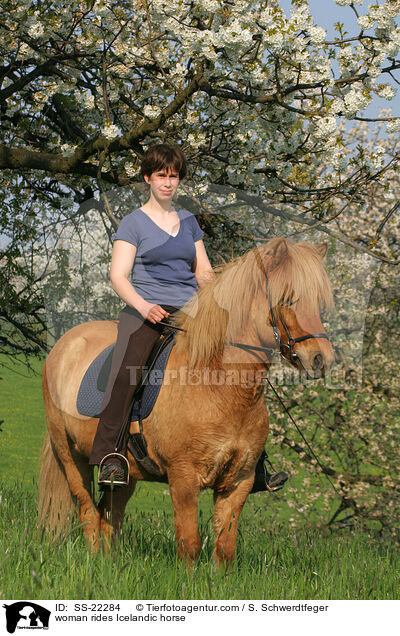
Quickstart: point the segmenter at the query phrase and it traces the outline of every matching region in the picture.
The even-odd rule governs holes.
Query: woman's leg
[[[134,394],[141,376],[141,372],[153,347],[163,330],[163,326],[146,321],[136,312],[121,311],[118,335],[113,357],[110,375],[104,397],[97,431],[94,440],[89,463],[93,465],[99,464],[105,455],[114,452],[117,439],[123,423],[131,407]],[[168,307],[168,312],[171,308],[175,312],[175,308]]]

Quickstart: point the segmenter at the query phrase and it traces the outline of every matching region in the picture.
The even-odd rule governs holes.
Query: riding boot
[[[268,458],[266,452],[263,451],[256,466],[254,482],[250,494],[262,491],[274,492],[282,489],[288,479],[288,473],[281,471],[270,474],[267,469]]]

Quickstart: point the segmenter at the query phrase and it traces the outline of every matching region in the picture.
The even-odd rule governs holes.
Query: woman
[[[165,328],[160,322],[167,322],[170,315],[185,305],[199,287],[212,278],[213,272],[202,239],[204,234],[193,215],[184,210],[175,210],[172,201],[180,180],[186,176],[186,161],[180,149],[163,143],[150,148],[144,155],[140,171],[149,188],[150,196],[147,202],[122,220],[114,238],[110,275],[112,287],[126,304],[120,316],[117,341],[114,351],[111,371],[103,402],[102,409],[90,459],[92,465],[100,464],[98,482],[102,486],[127,484],[129,467],[126,457],[115,451],[118,435],[131,407],[134,393],[140,377],[140,370],[144,365],[153,346]],[[266,490],[270,477],[265,468],[265,456],[262,456],[253,491]],[[132,367],[136,369],[136,375],[131,373]],[[132,282],[128,279],[132,272]]]
[[[122,455],[114,452],[118,435],[132,403],[132,399],[140,376],[140,369],[145,363],[152,348],[165,327],[158,323],[168,321],[169,316],[182,307],[202,284],[214,275],[202,239],[204,234],[200,228],[195,217],[184,210],[177,211],[173,205],[172,200],[180,180],[186,176],[186,163],[182,152],[177,148],[164,144],[154,145],[144,156],[141,167],[142,175],[149,187],[150,197],[142,207],[123,218],[114,238],[110,275],[112,287],[126,304],[120,316],[117,341],[113,356],[112,367],[102,406],[101,414],[90,458],[90,465],[100,464],[98,480],[99,484],[123,484],[127,482],[128,464]],[[132,366],[137,371],[132,377]],[[132,283],[129,279],[132,272]]]

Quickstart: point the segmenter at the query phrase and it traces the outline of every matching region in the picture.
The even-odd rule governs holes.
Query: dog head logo
[[[9,605],[3,605],[6,611],[6,626],[8,633],[13,634],[17,628],[22,629],[48,629],[49,619],[51,612],[41,606],[30,601],[20,601]]]

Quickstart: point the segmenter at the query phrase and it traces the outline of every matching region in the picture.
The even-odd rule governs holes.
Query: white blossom
[[[121,131],[118,127],[110,122],[106,122],[101,129],[102,134],[108,139],[113,139],[119,135]]]
[[[392,100],[395,96],[396,95],[396,91],[392,86],[388,85],[384,85],[379,88],[378,93],[380,97],[388,100]]]
[[[400,46],[400,29],[398,28],[392,29],[390,37],[392,42],[397,45]]]
[[[335,117],[324,117],[326,118],[321,118],[317,121],[314,133],[317,138],[324,138],[328,137],[333,134],[337,126]]]
[[[252,40],[252,32],[248,29],[243,27],[243,25],[238,19],[234,19],[230,24],[221,28],[218,33],[223,43],[227,45],[234,43],[239,43],[243,45],[248,45]]]
[[[272,7],[265,7],[267,8],[263,9],[259,17],[259,19],[260,23],[264,26],[268,26],[274,23],[275,22],[276,12]]]
[[[217,0],[201,0],[201,4],[202,8],[210,12],[215,12],[219,10],[221,6],[219,1]]]
[[[302,5],[293,10],[292,14],[288,22],[288,26],[293,26],[296,30],[300,31],[301,30],[305,30],[310,27],[310,22],[312,25],[312,20],[309,7],[308,5]]]
[[[268,45],[269,46],[274,49],[278,49],[281,48],[284,42],[285,38],[284,33],[283,33],[279,30],[275,30],[272,32],[267,32],[264,36],[266,41]]]
[[[368,71],[371,78],[375,78],[379,76],[381,73],[381,68],[378,66],[380,65],[373,65],[369,67],[369,71]]]
[[[130,163],[126,163],[124,166],[126,172],[128,176],[132,177],[136,176],[137,172],[137,165],[135,168],[134,164]]]
[[[94,108],[95,102],[94,96],[91,93],[87,92],[82,95],[82,103],[85,109],[86,109],[90,110]]]
[[[40,38],[44,33],[44,25],[38,22],[32,24],[31,25],[28,30],[29,35],[34,38]]]
[[[316,44],[321,44],[325,41],[326,35],[326,30],[321,27],[318,27],[314,26],[308,29],[308,31],[312,42]]]
[[[394,132],[399,132],[400,130],[400,118],[389,121],[387,124],[387,126],[386,128],[389,133]]]
[[[369,15],[368,14],[363,16],[358,17],[357,21],[360,28],[364,29],[368,29],[372,27],[374,22],[373,21]]]
[[[331,157],[332,166],[340,172],[345,171],[348,165],[348,160],[347,155],[345,149],[337,145],[333,149]]]
[[[186,67],[181,63],[177,63],[173,68],[171,74],[174,76],[185,76],[187,73],[188,72]]]
[[[74,148],[69,144],[66,143],[61,145],[61,151],[64,155],[65,156],[70,156],[73,154],[74,150]]]
[[[23,43],[19,46],[18,50],[17,59],[22,60],[32,54],[32,50],[27,43]]]
[[[363,93],[352,88],[347,94],[344,101],[345,103],[347,116],[351,116],[358,112],[358,111],[363,110],[367,107],[371,100],[370,96]]]
[[[161,112],[161,108],[155,105],[149,105],[149,104],[144,106],[143,111],[144,115],[149,118],[155,118],[159,116]]]

